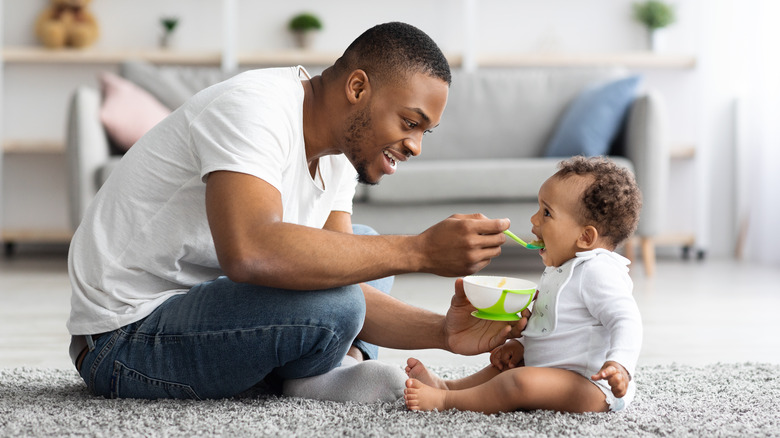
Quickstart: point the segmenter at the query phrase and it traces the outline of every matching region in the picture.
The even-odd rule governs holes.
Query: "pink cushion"
[[[103,72],[99,77],[103,96],[103,100],[100,111],[100,119],[108,135],[122,151],[126,151],[149,130],[172,112],[146,91],[128,80],[109,72]]]

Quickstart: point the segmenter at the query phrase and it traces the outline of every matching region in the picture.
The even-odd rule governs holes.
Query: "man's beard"
[[[376,185],[379,181],[369,181],[367,173],[367,169],[369,165],[369,160],[362,156],[361,144],[365,143],[366,133],[369,132],[371,121],[371,112],[367,109],[362,109],[355,114],[347,121],[348,127],[344,139],[345,149],[352,164],[357,171],[359,183],[370,185]]]

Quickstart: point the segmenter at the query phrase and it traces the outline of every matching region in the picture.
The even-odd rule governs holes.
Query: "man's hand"
[[[444,327],[445,343],[448,350],[454,353],[465,355],[474,355],[489,351],[505,343],[507,339],[519,337],[527,322],[527,314],[524,313],[523,318],[519,321],[511,323],[485,320],[474,317],[470,313],[476,309],[467,299],[463,286],[463,281],[460,277],[455,283],[455,294],[452,299],[450,308],[445,316]]]
[[[630,380],[630,375],[624,367],[618,363],[613,361],[606,361],[599,372],[590,377],[593,380],[607,380],[608,383],[614,396],[620,398],[626,394]]]
[[[454,215],[434,225],[419,235],[418,248],[423,257],[421,271],[447,277],[453,277],[472,274],[479,271],[490,263],[491,259],[501,254],[501,245],[507,240],[503,232],[509,228],[511,222],[507,219],[489,219],[480,213],[471,215]]]

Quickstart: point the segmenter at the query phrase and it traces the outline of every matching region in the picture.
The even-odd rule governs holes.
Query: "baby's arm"
[[[631,380],[629,373],[623,366],[616,362],[612,361],[606,361],[598,373],[594,374],[591,378],[593,380],[607,380],[614,396],[620,398],[626,394],[630,380]]]
[[[510,339],[504,344],[496,348],[491,352],[490,359],[492,365],[501,371],[514,368],[523,364],[524,346],[516,339]]]
[[[591,314],[599,320],[609,333],[609,345],[603,366],[594,376],[602,376],[598,380],[607,380],[615,396],[619,393],[626,394],[619,389],[624,386],[627,388],[632,375],[634,375],[642,342],[643,330],[639,309],[632,295],[632,283],[630,278],[625,272],[618,272],[605,266],[594,266],[594,268],[583,273],[583,298]],[[622,375],[622,382],[618,383],[613,377],[618,373]],[[610,365],[614,365],[614,370],[605,372]]]

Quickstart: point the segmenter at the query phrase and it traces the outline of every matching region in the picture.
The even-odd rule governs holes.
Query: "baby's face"
[[[546,266],[559,266],[574,257],[576,252],[580,251],[577,242],[584,228],[580,223],[578,213],[580,206],[580,199],[588,181],[585,177],[574,175],[562,179],[558,177],[551,177],[542,186],[539,191],[539,210],[531,217],[532,231],[539,239],[544,241],[545,248],[539,251]]]

